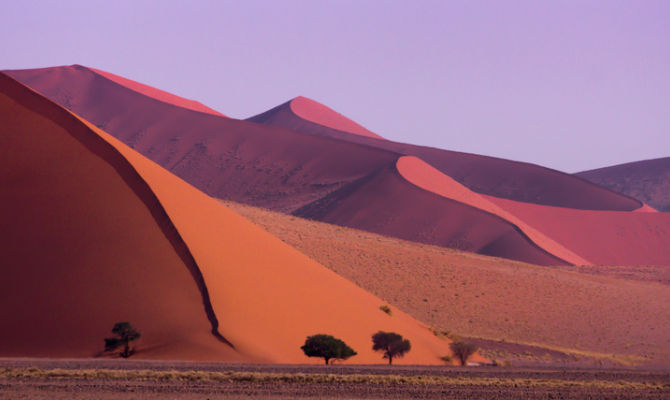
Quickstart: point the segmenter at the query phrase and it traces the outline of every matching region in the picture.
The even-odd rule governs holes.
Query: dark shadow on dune
[[[60,106],[0,71],[0,84],[3,92],[7,93],[13,100],[31,110],[36,102],[40,103],[39,113],[43,116],[61,127],[90,151],[110,165],[145,205],[166,238],[189,270],[202,296],[205,312],[212,327],[212,333],[217,339],[235,349],[233,344],[220,334],[218,330],[219,323],[212,307],[207,287],[202,274],[188,247],[160,202],[147,183],[118,150],[95,133],[76,117]]]

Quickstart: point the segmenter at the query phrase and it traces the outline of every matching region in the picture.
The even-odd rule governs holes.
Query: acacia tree
[[[453,353],[458,359],[461,365],[461,366],[465,366],[468,359],[478,350],[477,346],[473,344],[460,341],[450,343],[450,347]]]
[[[331,359],[340,359],[345,360],[358,354],[353,349],[348,346],[345,342],[330,335],[322,334],[316,334],[318,335],[308,336],[304,344],[301,348],[307,357],[319,357],[324,358],[326,366]]]
[[[141,333],[128,322],[117,322],[111,331],[118,337],[105,338],[105,351],[113,351],[123,346],[123,350],[119,353],[122,358],[127,358],[134,354],[135,350],[130,347],[130,342],[137,340],[141,337]]]
[[[372,336],[373,346],[373,351],[383,351],[384,353],[383,358],[387,358],[389,361],[389,365],[392,365],[392,361],[393,357],[403,357],[411,348],[410,340],[404,339],[399,333],[379,331]]]

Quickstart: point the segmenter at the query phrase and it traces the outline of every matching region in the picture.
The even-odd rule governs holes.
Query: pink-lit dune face
[[[293,103],[306,103],[318,109],[325,107],[308,99],[297,101],[300,97],[292,102],[284,103],[247,120],[268,126],[279,127],[318,136],[323,136],[376,148],[396,154],[416,156],[475,192],[521,201],[581,209],[596,209],[629,211],[640,207],[641,203],[634,199],[593,184],[568,174],[531,164],[473,154],[464,153],[384,140],[369,136],[348,133],[310,120],[300,116],[295,112]]]
[[[556,207],[544,206],[485,196],[489,200],[540,231],[565,247],[597,265],[621,265],[638,266],[647,265],[670,266],[670,247],[667,242],[670,235],[670,213],[648,212],[627,212],[578,210]]]
[[[561,265],[567,262],[541,249],[525,236],[517,227],[496,215],[453,199],[430,192],[405,179],[394,163],[354,183],[344,187],[321,200],[297,210],[294,214],[303,217],[374,232],[407,240],[519,260],[542,265]]]
[[[392,318],[378,309],[383,301],[334,273],[175,176],[86,121],[0,74],[0,116],[7,125],[0,133],[2,159],[11,167],[0,169],[2,207],[0,213],[3,222],[0,261],[3,271],[0,293],[3,317],[0,322],[0,355],[87,357],[96,354],[114,322],[129,320],[144,333],[136,358],[147,358],[296,363],[323,362],[305,357],[300,348],[308,334],[327,333],[340,337],[359,353],[351,363],[383,363],[379,354],[372,351],[369,337],[378,330],[397,331],[412,341],[412,351],[398,363],[417,364],[442,364],[439,357],[449,353],[448,342],[439,339],[426,327],[398,310]],[[209,333],[213,328],[232,344],[234,348]]]
[[[652,213],[657,212],[659,211],[646,204],[642,204],[644,205],[638,209],[634,210],[636,212],[641,212]]]
[[[506,211],[483,196],[472,191],[418,158],[411,156],[400,157],[397,163],[398,170],[405,179],[421,188],[447,198],[455,200],[498,216],[513,224],[523,231],[534,243],[549,253],[570,263],[577,265],[589,264],[589,262],[545,235],[512,214]]]
[[[322,104],[305,97],[299,96],[290,101],[290,109],[299,117],[312,122],[318,124],[334,129],[362,136],[378,139],[383,139],[383,138],[337,112]]]
[[[92,68],[87,68],[108,79],[137,92],[160,101],[188,109],[218,116],[225,117],[225,115],[204,105],[197,101],[183,98],[156,88],[128,79],[108,72]]]

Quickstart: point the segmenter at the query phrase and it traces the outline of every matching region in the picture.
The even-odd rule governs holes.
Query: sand
[[[449,353],[448,342],[435,337],[429,329],[401,311],[391,317],[378,308],[384,302],[326,268],[173,175],[103,131],[6,76],[0,75],[2,118],[11,127],[2,133],[4,156],[12,166],[4,171],[2,193],[10,207],[4,207],[3,221],[8,221],[2,244],[2,265],[8,266],[7,279],[3,279],[3,320],[0,355],[63,356],[94,356],[114,322],[128,319],[144,333],[136,358],[151,358],[298,363],[319,363],[323,360],[307,359],[299,348],[308,334],[330,333],[344,340],[359,353],[352,361],[358,363],[380,363],[381,355],[372,351],[370,336],[378,330],[397,331],[412,341],[412,351],[397,363],[424,364],[443,364],[439,357]]]

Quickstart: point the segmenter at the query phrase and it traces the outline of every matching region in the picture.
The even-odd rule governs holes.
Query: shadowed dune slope
[[[326,106],[308,98],[299,96],[268,111],[248,119],[249,121],[271,125],[280,126],[284,128],[337,138],[339,139],[351,134],[366,137],[384,140],[384,138],[370,131],[353,121],[338,113]]]
[[[660,211],[670,212],[670,157],[648,160],[623,164],[576,173],[575,175],[593,182],[599,185],[635,198],[651,206]]]
[[[487,196],[488,199],[525,222],[596,265],[621,265],[636,266],[647,265],[670,266],[670,214],[655,212],[626,212],[575,210],[524,203]]]
[[[329,333],[342,338],[360,353],[352,361],[359,363],[382,362],[380,355],[371,351],[370,335],[380,329],[399,332],[411,340],[414,348],[401,362],[416,364],[438,364],[440,356],[449,353],[447,343],[435,337],[430,331],[402,312],[390,317],[378,309],[382,301],[327,269],[173,175],[112,137],[8,78],[0,75],[2,117],[10,128],[2,132],[4,158],[11,168],[3,168],[2,182],[3,220],[8,220],[2,243],[2,264],[9,279],[2,280],[3,327],[1,331],[2,355],[88,356],[100,346],[107,331],[116,320],[130,320],[144,332],[142,357],[234,360],[295,363],[309,361],[299,348],[308,334]],[[200,271],[209,306],[218,321],[218,332],[231,342],[235,351],[209,333],[211,328],[198,286],[188,269],[193,267]]]
[[[642,206],[638,201],[574,176],[532,164],[478,155],[382,140],[366,135],[352,134],[344,129],[336,127],[308,118],[296,111],[295,99],[247,120],[321,136],[326,136],[387,150],[398,154],[416,156],[475,192],[525,202],[563,207],[582,209],[631,211]]]
[[[427,191],[406,180],[393,164],[343,188],[322,199],[297,210],[294,215],[340,225],[369,231],[408,240],[519,260],[544,265],[555,265],[566,264],[566,261],[553,256],[534,244],[519,228],[498,216],[460,202]],[[360,204],[369,204],[374,206],[362,208]]]
[[[669,364],[670,356],[670,307],[670,285],[650,281],[667,278],[667,269],[647,269],[638,274],[629,268],[609,267],[579,267],[581,273],[537,266],[406,241],[300,218],[227,201],[227,205],[322,264],[427,324],[460,335],[523,343],[531,343],[581,354],[593,352],[610,358],[613,354],[631,356],[640,361]],[[616,279],[598,274],[632,277],[630,279]]]

